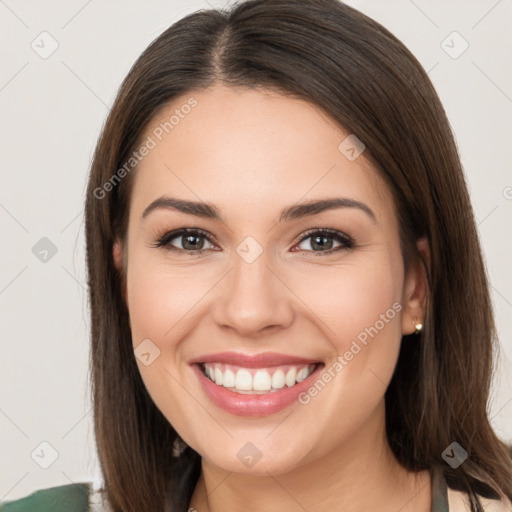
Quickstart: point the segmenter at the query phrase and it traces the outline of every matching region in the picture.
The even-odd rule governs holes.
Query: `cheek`
[[[401,341],[401,323],[403,270],[400,259],[384,253],[379,255],[373,254],[365,260],[360,258],[357,264],[323,270],[324,274],[316,272],[314,277],[297,280],[294,288],[315,315],[322,320],[323,332],[331,347],[332,356],[326,366],[331,376],[329,398],[325,394],[316,404],[330,402],[333,415],[344,414],[350,409],[356,416],[366,414],[382,397],[395,368]],[[354,403],[366,404],[357,411],[350,407]],[[344,407],[340,407],[340,401],[348,400]]]
[[[160,344],[165,338],[167,350],[173,339],[180,339],[176,335],[182,326],[193,318],[205,292],[205,282],[196,275],[189,269],[173,267],[172,271],[163,264],[156,265],[134,259],[128,272],[127,287],[127,297],[130,315],[132,335],[134,345],[146,338],[154,339],[156,344]],[[186,322],[182,322],[186,315]]]
[[[334,439],[341,440],[351,435],[364,424],[381,402],[394,370],[400,348],[401,334],[401,306],[403,272],[400,258],[386,257],[371,259],[368,263],[327,270],[334,275],[329,278],[317,273],[316,279],[301,279],[302,284],[299,292],[308,306],[322,321],[323,331],[331,346],[333,356],[326,364],[324,375],[317,380],[301,398],[301,403],[312,412],[303,416],[304,429],[314,429],[320,416],[329,419],[324,426],[326,435],[319,443],[319,449],[327,450]]]
[[[197,412],[191,405],[190,398],[183,386],[194,378],[189,367],[183,363],[186,358],[180,341],[187,335],[198,321],[199,315],[204,314],[201,308],[204,304],[201,300],[207,290],[204,280],[190,271],[186,272],[175,267],[171,271],[163,265],[132,257],[127,278],[127,297],[132,335],[132,343],[136,353],[150,352],[151,362],[146,365],[141,358],[136,359],[140,374],[146,388],[154,403],[167,418],[176,430],[182,432],[190,429],[190,424],[194,423]]]
[[[308,307],[323,323],[327,337],[339,352],[347,350],[352,340],[376,323],[382,328],[382,314],[386,317],[385,328],[378,330],[386,331],[386,335],[392,330],[396,333],[395,325],[399,331],[400,320],[396,309],[401,309],[403,273],[400,258],[394,258],[385,254],[381,255],[372,254],[366,259],[358,260],[357,264],[348,263],[338,267],[319,267],[313,272],[294,276],[293,289]],[[391,324],[394,329],[388,329]]]
[[[182,319],[186,316],[188,311],[192,312],[200,294],[196,289],[193,280],[187,280],[178,269],[173,269],[172,274],[166,264],[156,263],[141,250],[135,249],[130,253],[127,277],[127,299],[132,337],[132,342],[136,355],[143,342],[158,356],[151,365],[146,366],[137,360],[142,377],[147,384],[163,376],[164,368],[175,373],[179,362],[179,347],[177,334],[185,323]],[[159,373],[154,369],[159,368]]]

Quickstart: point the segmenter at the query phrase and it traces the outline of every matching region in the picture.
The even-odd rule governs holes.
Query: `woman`
[[[456,146],[440,101],[420,64],[391,33],[357,11],[334,0],[248,0],[226,12],[200,11],[180,20],[157,38],[139,58],[121,87],[99,141],[92,166],[86,200],[87,258],[90,294],[94,417],[98,452],[104,479],[103,493],[93,493],[89,487],[65,486],[67,510],[84,510],[87,497],[106,511],[322,510],[453,511],[511,510],[512,464],[507,448],[490,427],[487,410],[495,334],[486,276],[473,215]]]

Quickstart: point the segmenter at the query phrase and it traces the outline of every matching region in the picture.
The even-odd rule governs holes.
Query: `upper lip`
[[[285,365],[314,364],[322,361],[272,352],[268,352],[255,354],[245,354],[234,352],[222,352],[203,355],[189,361],[189,364],[212,363],[224,363],[247,368],[259,368]]]

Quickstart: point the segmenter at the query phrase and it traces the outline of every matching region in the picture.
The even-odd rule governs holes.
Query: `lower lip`
[[[284,388],[275,392],[263,394],[242,394],[231,391],[222,386],[217,385],[204,375],[200,365],[194,364],[191,366],[198,376],[203,390],[213,403],[229,413],[241,416],[264,416],[276,413],[286,408],[298,400],[298,396],[309,388],[317,375],[323,367],[322,363],[304,380],[289,388]]]

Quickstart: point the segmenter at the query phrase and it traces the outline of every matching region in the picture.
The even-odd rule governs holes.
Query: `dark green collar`
[[[442,471],[439,467],[435,466],[431,469],[432,483],[432,505],[431,512],[449,512],[447,486],[446,480]]]

